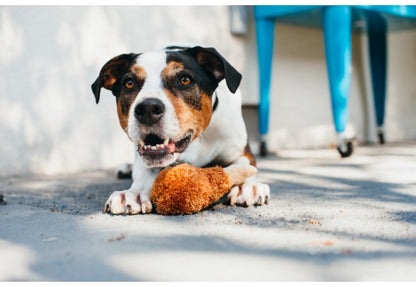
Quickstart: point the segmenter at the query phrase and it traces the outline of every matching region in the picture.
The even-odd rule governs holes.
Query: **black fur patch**
[[[208,72],[201,67],[194,57],[185,51],[166,51],[167,57],[166,62],[167,64],[172,61],[182,63],[185,69],[186,70],[182,72],[189,74],[193,79],[195,83],[202,91],[211,96],[212,94],[218,86],[218,83],[213,74]]]
[[[213,110],[212,108],[213,112],[217,109],[219,102],[219,100],[217,96],[215,96],[214,104],[213,105]]]
[[[190,47],[178,46],[169,46],[164,49],[169,50],[184,50]]]
[[[130,106],[135,99],[137,95],[141,89],[144,83],[145,79],[140,79],[135,73],[131,72],[128,71],[130,70],[126,70],[126,74],[120,79],[119,78],[112,89],[112,92],[120,103],[122,112],[123,114],[127,114],[129,112]],[[131,78],[134,80],[135,84],[134,88],[130,90],[125,90],[122,86],[124,82],[127,78]]]
[[[110,87],[104,87],[112,91],[113,95],[117,96],[120,92],[116,89],[120,85],[119,81],[121,76],[128,72],[132,64],[135,60],[140,54],[129,53],[131,54],[122,54],[113,58],[106,63],[102,68],[97,79],[91,86],[91,88],[94,94],[96,99],[96,103],[98,103],[100,98],[100,91],[108,78],[113,78],[117,81]]]

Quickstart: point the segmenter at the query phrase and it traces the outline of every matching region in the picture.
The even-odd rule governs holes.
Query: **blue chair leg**
[[[385,19],[378,13],[367,11],[366,16],[369,41],[369,53],[371,72],[371,76],[373,96],[375,111],[379,143],[384,143],[384,132],[383,125],[384,127],[385,107],[386,93],[387,49],[386,37],[387,23]]]
[[[348,121],[348,100],[351,78],[351,7],[347,6],[329,6],[323,8],[322,20],[325,44],[325,50],[328,72],[333,117],[338,139],[338,151],[342,157],[347,157],[351,155],[353,151],[352,141],[345,136],[345,131]]]
[[[267,141],[266,139],[269,127],[270,92],[271,82],[272,59],[273,55],[274,29],[274,19],[258,19],[256,22],[256,27],[257,45],[259,68],[260,99],[259,106],[259,131],[261,136],[260,151],[260,155],[263,156],[267,155]]]

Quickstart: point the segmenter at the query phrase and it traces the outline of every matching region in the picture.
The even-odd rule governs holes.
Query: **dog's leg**
[[[119,179],[131,179],[132,177],[132,173],[133,165],[131,164],[126,163],[122,165],[121,165],[118,170],[117,177]]]
[[[104,207],[104,213],[108,212],[115,215],[122,214],[129,214],[150,213],[152,210],[152,205],[150,199],[150,191],[155,178],[157,174],[149,170],[139,168],[139,170],[133,170],[133,181],[132,185],[128,190],[120,191],[115,191],[111,194],[106,203]]]
[[[247,207],[254,205],[259,205],[268,204],[270,197],[270,190],[269,185],[258,182],[255,175],[248,178],[243,184],[236,186],[232,187],[228,195],[228,199],[231,205],[239,205]],[[233,164],[225,169],[231,169],[235,166],[246,166],[250,165],[250,161],[248,157],[244,156],[240,156]]]
[[[132,175],[134,166],[135,166],[134,164],[124,163],[119,168],[117,174],[117,178],[120,179],[132,179]],[[137,152],[134,153],[135,157],[135,163],[138,159],[138,157]],[[137,147],[135,147],[135,150],[137,150]]]
[[[150,213],[152,210],[152,205],[150,199],[149,192],[144,192],[139,190],[129,189],[122,191],[114,191],[110,196],[105,205],[104,209],[104,213],[108,212],[112,214],[117,215],[121,214],[130,215],[142,213]]]

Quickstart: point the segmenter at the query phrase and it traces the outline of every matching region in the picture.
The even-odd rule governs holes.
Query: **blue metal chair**
[[[386,71],[387,53],[386,34],[388,29],[400,29],[416,27],[416,6],[254,6],[256,28],[260,82],[259,130],[262,137],[261,142],[260,154],[263,156],[267,154],[267,135],[269,128],[269,115],[271,67],[272,67],[274,26],[276,19],[282,22],[323,28],[327,66],[333,118],[338,140],[338,151],[342,157],[349,157],[353,152],[352,139],[346,138],[345,131],[348,121],[348,100],[351,77],[351,42],[352,22],[357,21],[366,21],[365,29],[369,37],[369,52],[372,86],[379,142],[384,144],[384,121],[386,90]]]

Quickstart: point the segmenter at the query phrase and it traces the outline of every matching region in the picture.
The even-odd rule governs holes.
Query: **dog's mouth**
[[[162,138],[155,134],[148,134],[144,139],[139,141],[138,151],[139,155],[143,157],[154,158],[159,158],[176,153],[182,153],[188,146],[191,140],[192,133],[188,132],[186,136],[176,142],[171,139],[167,138]]]

